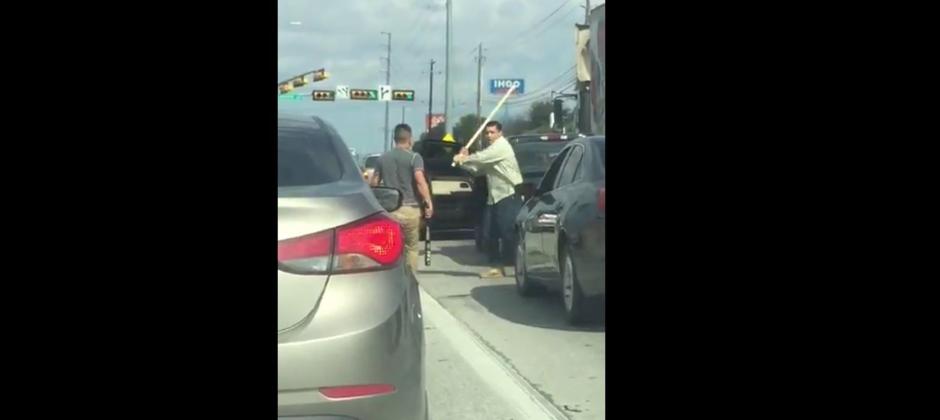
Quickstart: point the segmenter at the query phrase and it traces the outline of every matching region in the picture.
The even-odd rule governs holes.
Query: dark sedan
[[[565,311],[569,322],[578,323],[596,320],[602,316],[605,300],[605,220],[606,216],[605,167],[605,137],[599,136],[572,140],[552,162],[533,197],[527,200],[516,220],[516,228],[519,235],[516,262],[516,283],[518,292],[524,296],[530,296],[540,289],[545,288],[562,292]]]

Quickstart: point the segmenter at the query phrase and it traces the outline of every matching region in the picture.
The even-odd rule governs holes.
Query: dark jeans
[[[492,263],[501,264],[507,266],[514,266],[515,250],[517,238],[515,232],[514,223],[523,203],[517,194],[503,199],[495,204],[486,206],[487,213],[484,219],[484,247]]]

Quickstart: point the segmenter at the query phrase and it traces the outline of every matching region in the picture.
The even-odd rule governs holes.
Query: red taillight
[[[282,269],[289,272],[304,274],[323,273],[338,273],[379,268],[397,263],[403,251],[404,242],[401,227],[397,222],[381,214],[337,229],[285,240],[278,242],[278,261]]]
[[[598,207],[601,212],[606,212],[606,192],[605,194],[606,188],[602,186],[599,190],[598,197]]]
[[[328,271],[333,247],[333,231],[331,230],[314,234],[285,240],[278,242],[278,262],[291,271],[303,273],[323,273]]]
[[[328,398],[334,399],[363,397],[393,393],[395,390],[394,386],[385,384],[380,384],[376,385],[365,385],[338,387],[326,388],[321,388],[319,392]]]
[[[337,229],[335,257],[333,267],[335,271],[343,271],[370,268],[382,265],[390,265],[398,262],[403,250],[403,235],[400,225],[395,221],[384,215],[380,215]]]

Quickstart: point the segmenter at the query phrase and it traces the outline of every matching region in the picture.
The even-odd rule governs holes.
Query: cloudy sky
[[[401,121],[404,106],[405,120],[418,134],[423,131],[428,102],[430,60],[435,59],[434,94],[434,113],[443,113],[446,13],[444,0],[278,0],[278,81],[322,66],[331,74],[331,79],[297,89],[297,93],[306,93],[313,89],[331,89],[338,85],[347,85],[353,88],[375,89],[385,81],[386,36],[380,32],[392,32],[392,65],[391,84],[395,89],[415,89],[415,102],[390,102],[390,128]],[[527,96],[519,97],[520,103],[509,106],[509,113],[524,112],[531,100],[571,85],[573,81],[575,25],[584,21],[584,0],[453,0],[453,30],[451,118],[454,122],[461,116],[475,111],[476,89],[476,46],[483,42],[485,60],[483,68],[484,98],[483,113],[487,115],[499,98],[488,93],[488,78],[525,78]],[[318,102],[279,100],[279,109],[289,112],[318,115],[334,125],[350,147],[354,147],[362,154],[382,151],[384,135],[384,102],[357,101]],[[592,8],[605,2],[591,1]]]

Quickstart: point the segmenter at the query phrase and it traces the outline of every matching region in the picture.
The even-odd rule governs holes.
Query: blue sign
[[[525,88],[524,79],[490,79],[490,94],[496,94],[503,95],[515,84],[516,88],[513,93],[514,95],[523,94],[525,93]]]

